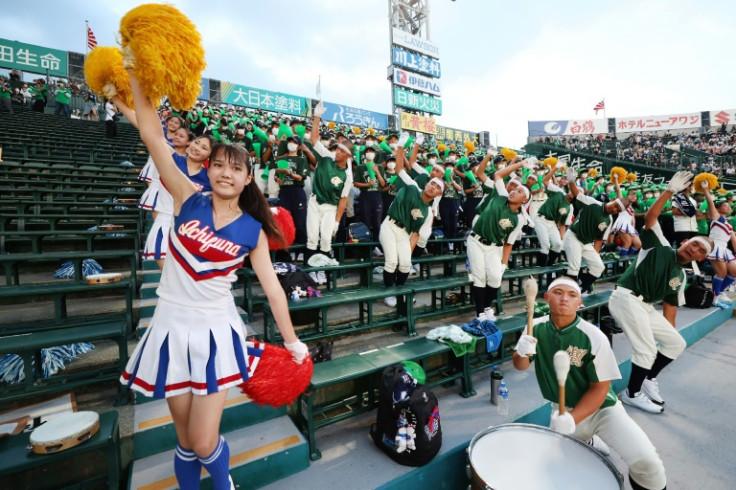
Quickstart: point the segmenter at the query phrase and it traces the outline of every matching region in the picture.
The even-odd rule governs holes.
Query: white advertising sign
[[[392,35],[393,33],[393,44],[399,45],[411,50],[421,53],[434,58],[439,58],[439,46],[428,40],[413,35],[408,32],[401,30],[397,28],[393,28]]]
[[[440,96],[440,85],[438,80],[429,78],[404,70],[398,68],[394,68],[393,75],[393,80],[394,84],[433,95]]]

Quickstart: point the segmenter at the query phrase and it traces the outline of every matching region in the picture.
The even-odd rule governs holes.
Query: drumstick
[[[527,334],[531,336],[533,335],[533,329],[534,307],[536,298],[538,291],[538,283],[531,275],[524,283],[524,291],[526,299],[527,315]]]
[[[555,354],[553,358],[553,362],[558,384],[559,398],[559,414],[562,415],[565,413],[565,388],[566,380],[570,367],[570,358],[567,352],[559,349]]]

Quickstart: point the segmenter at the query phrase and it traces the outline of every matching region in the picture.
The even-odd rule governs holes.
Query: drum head
[[[87,283],[92,284],[106,283],[113,282],[117,282],[122,279],[122,275],[119,273],[101,273],[99,274],[93,274],[85,276]]]
[[[623,489],[623,478],[610,461],[584,443],[572,437],[563,435],[545,427],[528,424],[506,424],[490,428],[480,433],[473,438],[468,449],[470,465],[476,478],[483,484],[494,489],[527,488],[531,489],[604,490]]]
[[[96,433],[99,427],[99,414],[91,411],[62,414],[50,420],[33,431],[30,436],[30,442],[34,453],[44,454],[61,451],[80,444]]]

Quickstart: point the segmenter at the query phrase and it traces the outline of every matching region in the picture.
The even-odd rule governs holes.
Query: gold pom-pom
[[[623,183],[626,180],[628,173],[624,168],[620,167],[614,167],[611,169],[610,178],[611,182],[614,182],[614,175],[617,175],[619,184]]]
[[[327,126],[328,126],[329,129],[334,129],[336,127],[336,123],[331,121],[332,122],[329,122]]]
[[[503,148],[502,147],[501,152],[503,156],[506,160],[511,160],[517,156],[517,154],[514,150],[507,148]]]
[[[361,134],[361,128],[357,127],[353,127],[353,132],[357,135]]]
[[[385,141],[386,139],[387,138],[383,135],[380,135],[377,139],[380,141]]]
[[[438,151],[440,152],[444,152],[447,150],[447,146],[443,143],[438,143],[437,148]]]
[[[558,161],[559,160],[555,157],[549,157],[545,159],[544,159],[542,163],[543,165],[548,167],[553,168],[557,165]]]
[[[125,104],[132,108],[133,104],[130,83],[130,78],[123,66],[122,52],[116,47],[97,46],[86,57],[84,68],[85,78],[90,89],[100,96],[110,98],[109,84],[113,86],[117,96],[121,98]]]
[[[708,190],[713,190],[717,189],[719,185],[717,177],[710,173],[704,172],[699,174],[694,178],[693,183],[695,191],[702,192],[703,188],[702,183],[704,182],[708,182]]]
[[[374,135],[375,131],[372,127],[368,127],[366,131],[368,134],[373,135]]]
[[[728,194],[728,190],[725,190],[727,189],[720,187],[722,188],[717,189],[716,193],[723,195]]]
[[[598,176],[598,170],[594,168],[588,171],[588,176],[594,178]]]
[[[637,180],[637,175],[634,173],[628,173],[626,177],[626,180],[630,183],[632,183]]]
[[[450,147],[451,150],[455,150],[456,149],[456,145],[455,144],[451,144]]]
[[[471,141],[466,141],[464,144],[464,148],[466,149],[467,155],[469,155],[475,152],[475,148],[476,150],[474,143]]]
[[[205,67],[205,55],[200,36],[192,22],[178,10],[170,5],[158,4],[144,4],[131,10],[121,19],[120,26],[121,44],[124,52],[130,52],[134,62],[133,72],[140,83],[142,90],[155,104],[166,95],[174,108],[188,109],[194,106],[200,87],[201,73]]]

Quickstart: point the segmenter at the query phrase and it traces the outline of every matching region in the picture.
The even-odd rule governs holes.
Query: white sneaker
[[[384,298],[384,303],[386,306],[394,308],[397,304],[397,300],[395,296],[391,296]]]
[[[320,284],[318,274],[317,272],[311,272],[308,274],[309,276],[316,285]]]
[[[625,390],[621,397],[621,401],[625,404],[638,408],[649,413],[658,414],[663,413],[664,407],[656,404],[642,391],[638,392],[633,398],[628,395],[628,390]]]
[[[235,486],[231,476],[229,476],[230,488],[231,490],[235,490]]]
[[[379,257],[384,255],[382,251],[377,247],[375,247],[373,251],[373,255],[375,256],[379,256]]]
[[[448,249],[449,251],[453,251],[454,249],[454,243],[451,242],[446,245],[448,245]]]
[[[319,284],[326,284],[327,282],[326,273],[323,271],[318,271],[317,274]]]
[[[730,304],[732,300],[731,300],[730,296],[726,293],[726,291],[721,292],[717,298],[716,296],[716,301]]]
[[[480,322],[485,321],[483,320],[488,320],[488,318],[485,313],[484,311],[483,313],[481,313],[477,316],[477,320]]]
[[[593,435],[592,439],[587,444],[597,450],[605,456],[610,456],[610,449],[608,445],[597,435]]]
[[[297,257],[296,258],[297,261],[303,261],[304,259],[304,255],[303,253],[299,253]]]
[[[657,379],[655,378],[650,379],[646,378],[642,384],[642,391],[655,403],[659,405],[663,405],[665,403],[659,392]]]
[[[412,264],[409,271],[409,275],[417,275],[419,272],[419,265],[417,264]]]
[[[494,313],[493,307],[489,307],[484,309],[484,314],[488,320],[496,322],[496,317]]]

